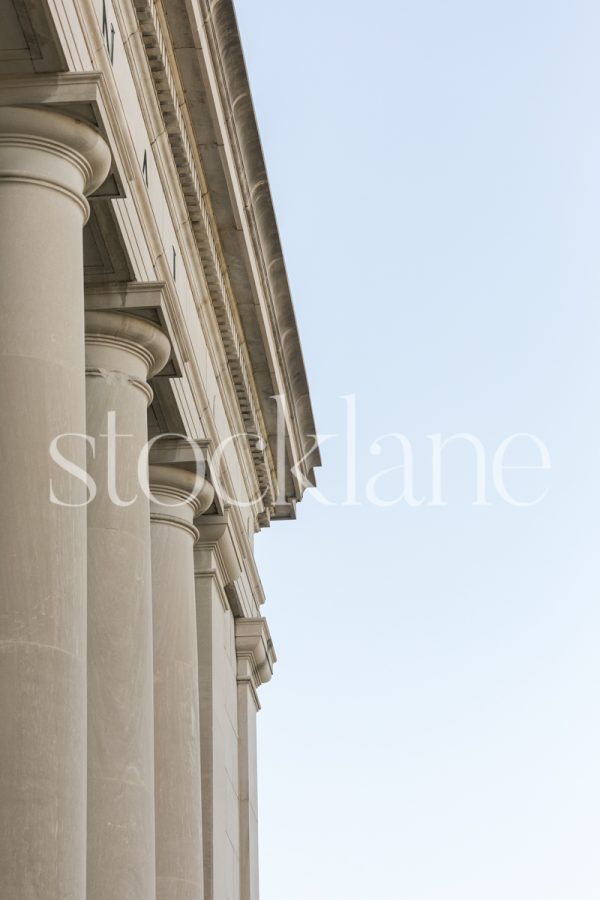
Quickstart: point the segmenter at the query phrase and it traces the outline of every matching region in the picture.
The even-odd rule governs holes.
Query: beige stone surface
[[[0,331],[0,457],[3,467],[0,496],[0,897],[18,900],[79,900],[85,894],[86,551],[85,508],[50,503],[49,486],[52,479],[56,497],[66,504],[86,503],[85,486],[52,462],[48,447],[57,434],[85,432],[83,348],[83,269],[82,230],[88,209],[83,195],[105,179],[109,162],[108,148],[92,129],[58,113],[39,110],[0,108],[0,304],[3,316]],[[60,452],[81,467],[85,467],[85,441],[73,438],[59,443]]]
[[[275,656],[261,608],[265,599],[253,552],[253,535],[275,518],[291,518],[319,460],[304,368],[231,0],[137,0],[133,2],[6,0],[0,86],[0,453],[4,474],[0,490],[0,899],[25,900],[258,900],[256,725],[259,685],[269,678]],[[153,458],[154,499],[151,504],[138,485],[138,456],[150,433],[199,439],[216,493],[209,511],[202,502],[164,513],[156,497],[175,498],[190,478],[181,459]],[[108,497],[108,413],[114,413],[116,429],[115,498]],[[49,457],[49,443],[64,431],[81,435],[58,439],[70,472]],[[86,511],[85,463],[99,491]],[[273,396],[285,394],[286,428],[279,428]],[[286,472],[278,464],[276,441],[283,436]],[[86,282],[86,357],[84,362],[84,277]],[[49,503],[50,480],[55,494],[66,506]]]

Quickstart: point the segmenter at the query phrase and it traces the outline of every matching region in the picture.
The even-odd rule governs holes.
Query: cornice
[[[170,146],[178,172],[193,232],[200,252],[205,278],[215,313],[244,424],[264,505],[267,509],[272,506],[274,499],[273,479],[274,465],[268,442],[260,439],[267,431],[249,372],[252,367],[242,340],[226,271],[222,263],[211,215],[203,195],[201,172],[198,167],[178,94],[176,76],[171,65],[158,8],[154,0],[135,0],[135,8]]]
[[[226,109],[225,117],[237,163],[238,173],[243,185],[247,211],[257,253],[265,279],[266,288],[280,341],[280,362],[294,414],[296,439],[306,458],[303,464],[307,478],[314,483],[313,469],[321,464],[319,450],[312,439],[316,432],[303,357],[268,178],[235,12],[233,0],[200,0],[213,58],[220,74],[221,99]]]
[[[294,503],[300,499],[307,483],[314,483],[314,469],[320,461],[303,359],[252,104],[247,83],[238,95],[229,69],[232,52],[223,28],[219,4],[193,3],[188,0],[172,0],[168,3],[155,2],[160,25],[163,13],[167,23],[163,32],[169,65],[172,60],[173,86],[180,85],[178,113],[188,128],[188,143],[207,175],[208,188],[206,200],[212,212],[210,224],[225,275],[225,286],[235,299],[233,319],[243,322],[240,334],[256,394],[271,449],[266,455],[273,485],[278,477],[271,460],[275,452],[277,411],[272,396],[283,394],[286,398],[286,421],[290,455],[286,485],[277,484],[277,495],[289,501],[268,512],[278,517],[293,517]],[[233,32],[245,79],[246,74],[234,15],[232,14]],[[303,478],[292,478],[290,472],[296,465]],[[244,127],[251,117],[252,130]],[[252,165],[260,158],[261,166]],[[150,0],[138,0],[146,5]]]

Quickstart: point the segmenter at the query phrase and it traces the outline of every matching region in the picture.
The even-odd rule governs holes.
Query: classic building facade
[[[233,8],[230,0],[0,0],[0,461],[0,898],[18,900],[258,900],[256,745],[257,689],[270,678],[276,657],[262,606],[264,598],[253,554],[253,536],[274,518],[291,518],[319,460],[306,377]]]

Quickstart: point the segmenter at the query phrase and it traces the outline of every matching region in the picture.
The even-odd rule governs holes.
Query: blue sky
[[[323,445],[319,489],[335,503],[326,507],[307,495],[294,523],[278,523],[256,539],[268,601],[265,609],[280,659],[272,682],[262,689],[260,735],[261,900],[598,900],[600,893],[600,700],[598,343],[600,279],[600,6],[593,2],[385,0],[372,7],[350,0],[309,0],[301,5],[272,0],[237,0],[237,8],[320,433],[344,435],[347,395],[356,395],[358,505],[344,504],[346,448],[342,435]],[[374,439],[388,432],[403,432],[413,445],[415,490],[431,493],[431,434],[472,433],[486,448],[488,507],[475,507],[474,451],[460,441],[447,448],[443,472],[446,507],[375,507],[365,501],[364,485],[376,473],[403,461],[396,441],[386,441],[379,457],[369,452]],[[522,500],[548,493],[537,506],[518,508],[503,502],[494,490],[490,465],[500,441],[520,431],[538,435],[550,452],[552,469],[507,474],[506,485]],[[511,462],[536,465],[540,457],[523,441],[511,447]],[[392,498],[403,485],[398,471],[379,482],[379,493]]]

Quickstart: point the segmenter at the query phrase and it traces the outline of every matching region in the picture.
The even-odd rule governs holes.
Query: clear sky
[[[598,345],[600,328],[600,6],[596,0],[385,0],[371,5],[353,0],[236,0],[239,18],[320,433],[342,435],[325,443],[319,487],[331,506],[306,495],[295,522],[276,523],[255,541],[268,598],[265,610],[279,657],[273,682],[261,689],[260,751],[261,900],[598,900],[600,896],[600,582]],[[366,502],[365,484],[375,473],[403,462],[398,439],[384,440],[379,457],[369,451],[378,435],[404,433],[414,449],[414,494],[431,498],[431,434],[473,433],[485,447],[488,506],[475,506],[475,450],[457,440],[444,451],[444,506],[398,504],[385,509]],[[520,431],[537,435],[549,449],[552,469],[506,473],[506,487],[521,500],[547,496],[535,507],[514,507],[497,496],[491,474],[494,451],[505,438]],[[346,504],[346,395],[357,395],[357,505]],[[507,462],[537,465],[541,454],[523,440],[507,450]],[[397,470],[376,483],[382,498],[401,494],[404,474]]]

